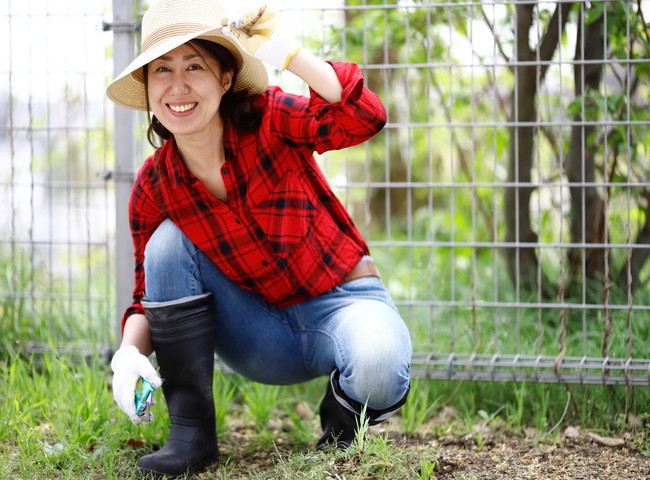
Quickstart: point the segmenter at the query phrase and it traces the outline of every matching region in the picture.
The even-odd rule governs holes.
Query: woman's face
[[[218,62],[211,56],[201,53],[192,45],[184,44],[149,63],[148,68],[148,97],[151,110],[160,122],[176,137],[192,137],[199,140],[202,135],[214,135],[216,129],[222,128],[221,119],[218,110],[223,96],[231,85],[232,72],[222,72]]]

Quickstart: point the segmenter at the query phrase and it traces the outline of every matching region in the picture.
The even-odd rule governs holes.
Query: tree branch
[[[638,15],[640,16],[643,27],[644,27],[643,30],[645,34],[646,38],[646,44],[650,44],[650,33],[648,28],[648,24],[646,22],[644,18],[642,5],[641,4],[641,0],[637,0],[638,9],[637,7]]]
[[[541,61],[550,61],[553,56],[560,39],[561,33],[564,29],[568,20],[568,15],[573,5],[573,2],[566,2],[557,5],[541,43],[539,49],[539,57]],[[540,70],[540,78],[544,78],[546,71],[548,68],[548,64],[543,64]]]
[[[628,260],[625,265],[621,270],[619,274],[619,285],[626,285],[626,291],[628,288],[632,295],[642,284],[639,274],[650,256],[650,249],[646,248],[632,248]],[[634,242],[635,245],[645,245],[650,244],[650,191],[646,191],[645,195],[647,203],[646,216],[644,224],[638,233]]]

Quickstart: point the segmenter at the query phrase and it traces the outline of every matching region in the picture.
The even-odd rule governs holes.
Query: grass
[[[625,400],[624,389],[572,386],[572,403],[567,409],[567,390],[561,385],[541,385],[437,382],[414,379],[411,398],[402,411],[399,431],[389,434],[380,430],[366,436],[367,424],[351,449],[344,453],[336,451],[320,453],[312,450],[319,434],[317,407],[324,390],[324,380],[291,387],[272,387],[249,382],[238,376],[216,372],[214,390],[217,408],[218,427],[223,456],[220,466],[199,478],[301,479],[328,478],[352,480],[370,478],[395,479],[434,479],[438,458],[435,447],[401,448],[394,439],[420,437],[426,431],[434,435],[452,435],[473,440],[474,448],[481,449],[485,443],[485,432],[497,424],[516,435],[526,428],[536,428],[541,442],[559,441],[550,430],[555,424],[576,425],[606,434],[634,429],[621,413]],[[138,458],[163,444],[168,433],[168,419],[162,395],[157,391],[156,421],[135,428],[114,403],[110,389],[111,374],[106,359],[96,355],[82,359],[52,350],[49,354],[26,357],[14,353],[4,356],[0,368],[0,478],[49,479],[95,479],[132,478],[133,466]],[[636,418],[649,434],[646,389],[636,389]],[[256,468],[255,463],[261,454],[273,457]],[[650,454],[650,444],[646,439],[637,448]]]
[[[320,432],[317,411],[325,386],[325,379],[288,387],[266,386],[217,371],[214,390],[218,431],[223,457],[218,467],[200,478],[294,479],[325,478],[356,480],[369,478],[394,479],[433,479],[439,468],[438,451],[432,446],[416,445],[423,438],[458,438],[479,450],[485,448],[490,432],[499,429],[518,436],[533,434],[535,443],[561,443],[560,430],[569,425],[607,435],[632,433],[638,449],[650,456],[650,393],[647,388],[634,388],[546,384],[520,384],[413,380],[411,395],[389,434],[375,427],[349,451],[317,453],[312,450]],[[0,478],[33,479],[129,479],[137,458],[163,445],[168,433],[168,414],[159,391],[154,423],[134,427],[114,403],[110,389],[111,374],[107,359],[96,353],[86,355],[72,354],[80,337],[90,345],[106,343],[112,331],[107,332],[106,302],[69,301],[65,284],[42,301],[18,295],[0,300],[0,459]],[[512,310],[436,307],[409,305],[401,310],[411,329],[415,351],[496,353],[557,354],[560,329],[557,310],[518,308],[515,315]],[[392,251],[392,282],[404,276],[405,291],[390,285],[398,298],[470,299],[472,295],[460,286],[461,271],[452,295],[448,271],[438,270],[434,281],[409,281],[418,264],[426,265],[431,252],[415,251],[412,261]],[[601,355],[605,318],[601,310],[586,318],[578,311],[567,311],[565,316],[567,355]],[[55,291],[47,276],[22,254],[12,261],[6,260],[0,280],[2,291]],[[650,357],[650,324],[636,311],[631,326],[635,358]],[[625,357],[627,331],[626,312],[613,312],[610,356]],[[44,354],[25,356],[23,347],[34,340],[49,346]],[[478,299],[489,299],[492,286],[487,281],[476,286]],[[491,262],[481,259],[473,278],[488,278],[489,272],[480,270]],[[507,288],[498,289],[500,302],[524,301],[510,296]],[[648,305],[650,293],[640,292],[634,303]],[[508,285],[503,272],[490,273],[500,285]],[[79,293],[90,292],[81,279]]]

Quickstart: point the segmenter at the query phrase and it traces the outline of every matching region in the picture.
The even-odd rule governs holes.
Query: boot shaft
[[[159,451],[141,458],[138,462],[139,471],[150,478],[175,478],[193,473],[217,461],[219,455],[216,431],[214,400],[212,390],[214,367],[215,328],[211,293],[172,302],[142,302],[150,325],[151,338],[163,381],[163,391],[168,407],[171,424],[169,437],[164,447]]]
[[[142,302],[150,325],[151,338],[163,382],[163,391],[168,404],[170,416],[182,416],[188,418],[204,418],[210,411],[214,412],[212,389],[214,364],[215,331],[212,304],[212,296],[210,293],[169,302]]]

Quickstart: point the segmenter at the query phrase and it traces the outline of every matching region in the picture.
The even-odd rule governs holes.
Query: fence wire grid
[[[435,379],[626,385],[650,385],[650,215],[650,107],[650,2],[488,1],[313,1],[278,0],[273,3],[307,48],[329,61],[350,60],[360,64],[368,86],[382,98],[390,119],[382,132],[364,145],[318,156],[319,164],[362,232],[414,339],[413,375]],[[112,105],[104,96],[105,85],[134,57],[139,43],[138,22],[146,6],[131,0],[68,2],[5,0],[0,7],[0,156],[0,228],[0,316],[4,347],[38,350],[49,343],[61,349],[111,348],[119,341],[118,318],[130,300],[132,272],[126,203],[136,169],[151,152],[144,139],[145,117]],[[299,94],[307,88],[289,73],[270,72],[271,81]]]

